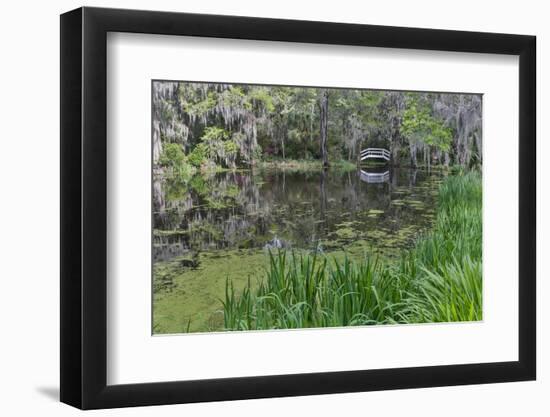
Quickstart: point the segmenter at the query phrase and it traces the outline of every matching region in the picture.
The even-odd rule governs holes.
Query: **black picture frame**
[[[89,409],[289,396],[533,380],[536,376],[536,117],[536,38],[532,36],[273,19],[95,8],[84,7],[61,15],[61,295],[61,401],[82,409]],[[106,41],[108,32],[121,32],[329,44],[515,55],[519,57],[519,331],[519,361],[504,362],[248,377],[107,386],[107,180]]]

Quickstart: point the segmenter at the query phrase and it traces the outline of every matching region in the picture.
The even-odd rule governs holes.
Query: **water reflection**
[[[388,182],[390,179],[390,172],[391,171],[387,170],[383,172],[373,172],[362,170],[360,172],[360,179],[365,182],[368,183],[381,183]]]
[[[434,206],[437,175],[423,171],[399,168],[380,172],[373,171],[341,172],[336,171],[304,172],[285,172],[281,171],[220,173],[210,177],[196,176],[187,183],[172,183],[163,179],[162,173],[155,173],[153,188],[154,222],[153,255],[155,262],[187,254],[193,256],[202,251],[283,247],[330,250],[343,247],[361,239],[376,244],[376,239],[394,235],[412,226],[422,227],[428,224]]]

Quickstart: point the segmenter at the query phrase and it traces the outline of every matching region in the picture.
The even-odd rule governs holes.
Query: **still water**
[[[392,170],[339,172],[288,172],[280,171],[219,173],[209,177],[196,176],[187,184],[163,186],[160,178],[155,182],[153,256],[155,262],[164,261],[187,254],[191,257],[206,251],[260,248],[294,248],[326,251],[345,247],[358,241],[365,241],[375,246],[384,247],[393,242],[392,248],[403,247],[409,243],[403,231],[424,228],[432,221],[439,177],[438,173],[394,167]]]
[[[440,173],[398,168],[390,170],[341,172],[336,170],[303,172],[271,171],[219,173],[208,177],[197,175],[186,183],[170,183],[157,174],[154,184],[153,277],[153,333],[158,334],[221,330],[223,326],[222,302],[229,279],[237,290],[252,282],[253,286],[265,277],[269,250],[288,249],[297,252],[312,251],[336,258],[348,257],[358,259],[373,255],[386,258],[399,256],[403,248],[411,247],[418,236],[431,228],[437,203],[437,191],[441,178]]]

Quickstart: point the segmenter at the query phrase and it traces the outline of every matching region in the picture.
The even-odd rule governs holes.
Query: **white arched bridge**
[[[388,161],[389,161],[391,155],[389,150],[382,148],[366,148],[360,152],[360,160],[362,161],[368,159],[382,159]]]

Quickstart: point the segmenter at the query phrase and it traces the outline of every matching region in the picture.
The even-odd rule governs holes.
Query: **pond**
[[[227,277],[238,287],[250,280],[261,280],[269,250],[290,249],[357,258],[372,254],[384,257],[398,256],[402,249],[410,247],[419,234],[429,229],[434,219],[441,172],[384,167],[351,171],[288,171],[266,170],[228,172],[208,176],[196,175],[187,183],[171,183],[156,174],[154,184],[153,280],[154,296],[154,333],[179,333],[183,331],[218,330],[223,322],[220,311]]]

